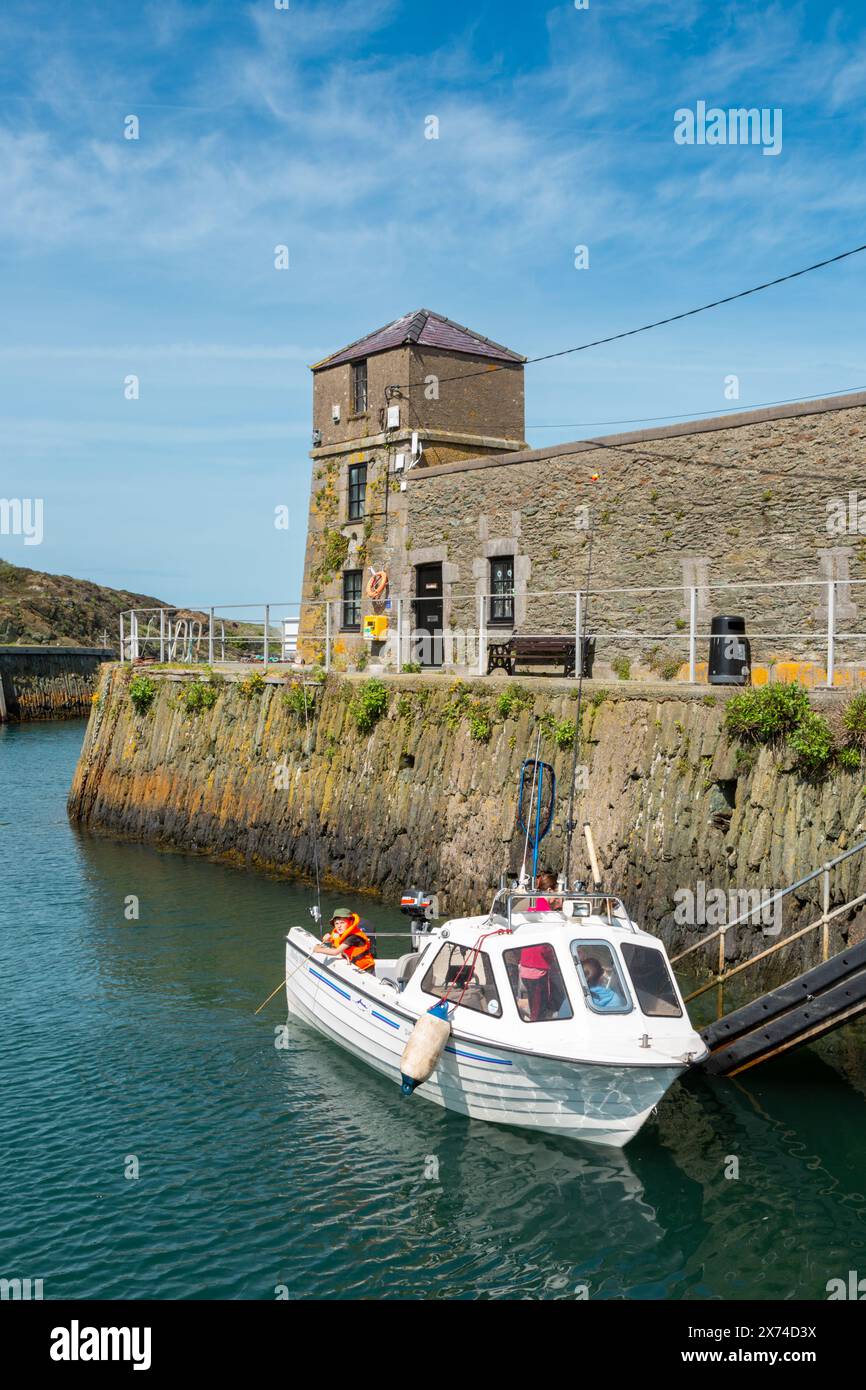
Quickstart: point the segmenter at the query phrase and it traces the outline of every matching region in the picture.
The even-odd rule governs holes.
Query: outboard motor
[[[412,889],[401,897],[400,911],[411,918],[410,931],[413,951],[417,951],[421,944],[421,938],[430,933],[432,920],[439,915],[437,896],[426,891]]]

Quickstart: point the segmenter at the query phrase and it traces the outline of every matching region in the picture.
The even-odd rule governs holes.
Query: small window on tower
[[[350,465],[348,473],[348,520],[362,519],[365,515],[365,503],[367,476],[366,464]]]
[[[341,625],[344,630],[355,631],[360,630],[361,622],[361,596],[362,574],[361,570],[348,570],[343,572],[342,613],[342,621]]]
[[[366,359],[352,364],[352,408],[353,414],[364,414],[367,410],[367,363]]]

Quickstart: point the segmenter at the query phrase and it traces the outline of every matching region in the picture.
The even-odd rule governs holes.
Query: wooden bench
[[[509,675],[513,675],[517,664],[540,665],[562,664],[564,677],[575,675],[575,642],[573,638],[553,636],[525,636],[515,633],[503,642],[488,642],[488,654],[487,675],[496,669],[504,669]],[[585,639],[585,674],[590,673],[594,654],[594,639]]]

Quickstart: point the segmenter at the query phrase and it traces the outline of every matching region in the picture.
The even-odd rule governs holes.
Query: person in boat
[[[562,897],[546,897],[550,893],[555,893],[558,883],[556,874],[549,870],[545,870],[537,877],[537,888],[542,891],[543,896],[535,897],[531,911],[561,911],[563,902]]]
[[[556,965],[556,952],[544,941],[536,947],[524,947],[520,954],[520,964],[517,971],[525,996],[525,1006],[530,1023],[542,1023],[556,1015],[550,988],[550,973]],[[544,912],[544,908],[536,908],[537,912]]]
[[[622,1008],[624,1001],[615,988],[605,982],[603,967],[595,956],[581,957],[581,965],[593,1005],[600,1009],[618,1009]]]
[[[314,952],[330,957],[342,957],[362,971],[374,971],[375,963],[371,939],[362,927],[359,915],[349,910],[340,908],[335,911],[330,921],[331,931],[313,948]]]

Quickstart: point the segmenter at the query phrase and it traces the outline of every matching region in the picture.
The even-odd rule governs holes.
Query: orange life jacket
[[[360,927],[360,917],[353,913],[347,924],[340,929],[334,928],[325,939],[326,943],[342,951],[343,956],[358,968],[365,971],[374,969],[375,963],[372,953],[370,939]],[[361,938],[356,942],[344,947],[342,943],[353,937]]]

